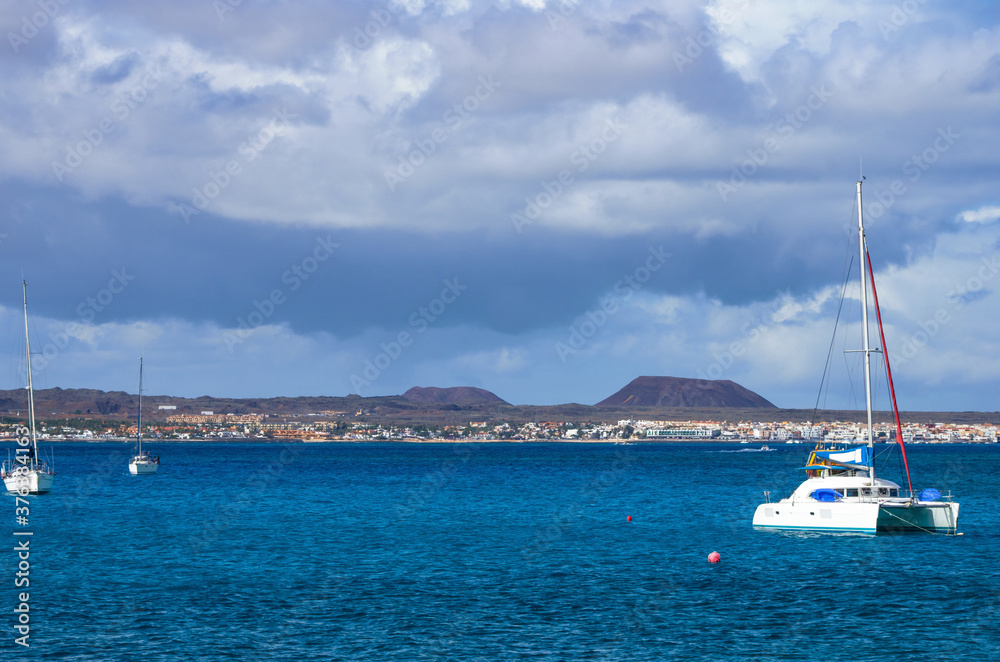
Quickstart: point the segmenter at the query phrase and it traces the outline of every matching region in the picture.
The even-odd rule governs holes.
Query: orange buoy
[[[712,551],[708,556],[708,561],[711,563],[718,563],[721,559],[721,555],[716,551]]]

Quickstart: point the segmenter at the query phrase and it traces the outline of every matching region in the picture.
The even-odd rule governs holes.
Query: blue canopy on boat
[[[871,467],[871,455],[867,446],[857,446],[859,447],[839,450],[819,451],[815,451],[815,456],[836,464],[847,467],[867,469]]]
[[[936,489],[932,488],[928,488],[923,490],[919,493],[918,498],[921,501],[935,501],[941,498],[941,493]]]
[[[840,493],[833,489],[827,488],[819,488],[810,493],[810,497],[818,501],[827,502],[831,502],[835,501],[841,497]]]

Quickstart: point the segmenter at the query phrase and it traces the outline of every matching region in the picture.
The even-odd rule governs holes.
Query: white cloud
[[[547,0],[518,0],[518,4],[538,12],[546,8]]]
[[[975,210],[967,210],[960,213],[957,218],[962,221],[968,223],[990,223],[1000,219],[1000,206],[985,206]]]
[[[333,78],[337,83],[331,90],[335,96],[331,101],[335,103],[352,94],[360,94],[368,100],[373,110],[380,114],[399,112],[417,103],[439,76],[441,66],[437,59],[433,48],[427,42],[385,37],[378,40],[360,55],[347,60],[344,73]]]
[[[916,52],[896,55],[882,39],[861,44],[874,73],[847,75],[844,57],[861,58],[857,48],[830,49],[829,36],[847,14],[862,22],[876,16],[849,2],[797,3],[778,12],[773,3],[716,2],[707,7],[723,44],[742,45],[753,70],[786,44],[813,54],[816,70],[787,70],[789,85],[805,72],[812,80],[835,79],[834,98],[792,136],[783,140],[738,194],[740,209],[722,203],[710,189],[775,135],[778,115],[737,122],[688,101],[668,55],[684,40],[671,33],[667,16],[648,17],[641,4],[588,7],[556,34],[544,20],[520,14],[512,26],[491,25],[485,13],[450,19],[435,15],[432,29],[400,19],[381,31],[365,49],[350,48],[350,30],[304,62],[256,60],[244,51],[208,50],[182,34],[156,32],[153,26],[116,32],[102,19],[72,13],[53,26],[64,54],[41,77],[11,78],[13,103],[0,127],[0,167],[7,173],[53,182],[53,167],[107,116],[116,100],[140,83],[149,65],[163,72],[159,83],[63,182],[93,197],[117,193],[135,204],[161,205],[191,201],[193,191],[231,161],[246,137],[258,132],[276,107],[288,107],[300,118],[211,203],[210,213],[247,220],[357,227],[394,225],[433,230],[494,222],[464,212],[482,206],[484,196],[501,217],[516,212],[563,168],[573,172],[576,182],[538,222],[566,230],[618,235],[646,233],[668,225],[703,240],[738,234],[753,223],[785,224],[786,215],[761,213],[778,201],[757,194],[782,171],[803,175],[788,192],[822,185],[827,162],[856,151],[848,126],[836,120],[844,107],[897,114],[903,98],[909,115],[919,116],[921,108],[962,102],[970,95],[962,89],[982,77],[982,62],[1000,50],[997,31],[979,31],[973,41],[957,37],[926,40]],[[396,193],[388,190],[383,175],[435,128],[441,128],[443,113],[457,101],[475,90],[477,77],[489,73],[504,82]],[[606,120],[615,118],[628,128],[581,171],[571,159],[598,138]],[[138,58],[133,72],[121,81],[95,86],[91,74],[125,56]],[[473,39],[472,24],[496,39],[511,30],[518,47],[489,48]],[[624,51],[605,35],[636,27],[639,13],[644,33]],[[797,90],[782,101],[793,109],[808,100],[807,90]],[[926,94],[923,90],[947,85],[948,94]],[[892,93],[857,94],[873,85]],[[444,4],[438,10],[462,13],[459,4]],[[425,2],[413,2],[407,14],[425,9]],[[961,162],[955,150],[944,156]],[[870,148],[891,155],[881,144]],[[913,57],[925,64],[910,68]]]
[[[817,55],[829,53],[831,36],[834,30],[846,21],[866,22],[879,13],[879,7],[884,6],[887,14],[891,9],[891,4],[837,0],[816,1],[808,0],[715,0],[706,7],[706,12],[720,37],[718,47],[722,59],[746,80],[753,81],[760,79],[760,68],[779,49],[791,45]]]
[[[485,375],[500,373],[524,372],[529,362],[528,352],[522,347],[505,346],[487,351],[467,353],[455,358],[455,363],[463,370],[473,370],[478,371]]]

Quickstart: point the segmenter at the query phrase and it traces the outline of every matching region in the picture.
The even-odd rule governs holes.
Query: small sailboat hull
[[[148,475],[157,473],[159,465],[159,456],[154,457],[142,449],[142,370],[143,360],[140,356],[139,363],[139,403],[137,413],[136,454],[131,457],[129,464],[129,471],[131,475]]]
[[[22,278],[22,287],[24,314],[26,370],[28,398],[28,428],[19,430],[19,434],[31,433],[29,437],[17,439],[19,446],[24,446],[30,441],[28,461],[22,460],[0,465],[0,475],[8,492],[20,494],[39,494],[48,492],[52,489],[55,475],[50,465],[39,459],[35,419],[28,314],[26,293],[27,283]],[[26,449],[22,448],[17,452],[21,452]]]
[[[150,460],[132,460],[129,465],[129,471],[131,475],[144,475],[153,474],[157,472],[159,464],[157,462]]]
[[[55,475],[39,469],[30,469],[22,472],[15,470],[14,474],[4,477],[4,485],[8,492],[15,493],[41,494],[49,492],[52,488]]]

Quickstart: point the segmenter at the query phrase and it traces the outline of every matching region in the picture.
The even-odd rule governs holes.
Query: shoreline
[[[156,445],[165,444],[210,443],[220,444],[243,443],[276,444],[296,443],[309,444],[337,443],[352,444],[375,443],[424,444],[484,443],[529,444],[594,444],[627,445],[672,444],[682,443],[714,445],[726,444],[747,446],[751,448],[765,446],[774,449],[785,446],[809,446],[819,443],[833,443],[850,444],[855,442],[849,441],[805,440],[785,441],[729,439],[700,439],[678,438],[634,439],[608,438],[604,439],[537,439],[525,440],[465,438],[445,439],[404,438],[394,439],[347,439],[341,438],[319,439],[293,439],[242,437],[222,439],[208,437],[185,439],[143,439],[144,444]],[[134,444],[135,439],[88,439],[84,438],[62,439],[40,439],[39,443],[52,444],[77,443],[129,445]],[[947,441],[910,441],[905,445],[993,445],[998,442],[986,441],[951,440]],[[887,442],[875,442],[887,446]]]

